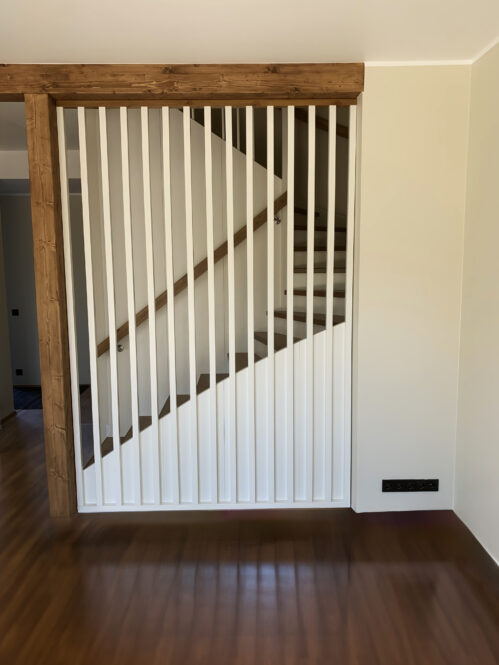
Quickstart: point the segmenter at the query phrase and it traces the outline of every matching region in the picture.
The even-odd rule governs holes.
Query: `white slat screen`
[[[258,107],[131,108],[125,104],[120,108],[57,109],[78,507],[81,512],[238,508],[349,506],[350,500],[350,403],[356,131],[356,106]]]

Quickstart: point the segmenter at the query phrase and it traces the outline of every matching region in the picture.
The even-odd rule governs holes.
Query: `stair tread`
[[[248,365],[248,352],[235,352],[235,358],[236,372],[246,368]],[[255,362],[261,359],[261,356],[255,353],[254,358]],[[229,357],[229,354],[226,355]]]
[[[314,325],[320,325],[324,326],[326,322],[326,315],[323,313],[313,313],[313,321]],[[299,322],[306,322],[306,312],[304,311],[294,310],[293,315],[293,320]],[[274,315],[278,318],[287,319],[287,311],[278,309],[274,311]],[[333,324],[335,325],[344,321],[344,317],[340,315],[333,315]]]
[[[198,394],[199,394],[210,388],[210,373],[203,373],[199,375],[199,376],[196,388]],[[216,381],[217,383],[223,380],[229,376],[228,373],[216,373]]]
[[[326,273],[327,269],[326,264],[322,263],[318,264],[314,264],[314,273]],[[294,267],[294,273],[307,273],[307,265],[298,265]],[[335,265],[334,270],[334,274],[346,274],[346,266],[339,266]]]
[[[295,213],[301,215],[305,215],[305,217],[308,213],[308,210],[305,208],[299,206],[295,206],[294,209]],[[314,217],[317,218],[319,217],[320,213],[317,211],[314,212]]]
[[[314,297],[326,297],[326,288],[314,288],[313,293]],[[300,296],[306,296],[307,292],[306,288],[295,288],[293,291],[293,295]],[[335,289],[333,292],[333,296],[336,298],[345,298],[345,291],[340,289]],[[285,290],[284,293],[287,294],[287,290]]]
[[[274,349],[277,351],[282,349],[286,347],[287,341],[287,335],[279,333],[274,333]],[[260,332],[255,332],[254,336],[256,340],[268,346],[268,333],[265,331],[258,331]],[[293,339],[296,343],[300,338],[294,337]]]
[[[305,223],[295,223],[294,228],[295,231],[308,231],[308,225]],[[327,226],[319,225],[314,225],[314,232],[327,232],[328,230]],[[335,228],[335,234],[339,234],[346,235],[346,229],[342,228]]]

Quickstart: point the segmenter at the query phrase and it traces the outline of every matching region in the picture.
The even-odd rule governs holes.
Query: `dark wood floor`
[[[5,665],[113,665],[280,664],[389,665],[497,665],[499,661],[499,571],[458,519],[450,512],[357,515],[350,511],[305,511],[78,517],[69,526],[52,524],[47,515],[40,411],[24,411],[0,432],[0,664]]]

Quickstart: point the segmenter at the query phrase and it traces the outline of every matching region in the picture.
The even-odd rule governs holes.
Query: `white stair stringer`
[[[190,400],[177,408],[178,426],[178,443],[171,438],[171,412],[160,419],[159,436],[161,466],[159,471],[155,463],[158,442],[153,440],[151,427],[146,428],[121,446],[124,505],[118,505],[114,451],[102,457],[102,471],[104,506],[98,511],[224,509],[287,507],[308,507],[349,506],[349,446],[345,445],[346,427],[345,383],[346,375],[345,356],[346,324],[335,325],[332,333],[334,354],[333,391],[333,404],[325,404],[326,358],[327,330],[314,334],[311,341],[304,339],[275,353],[275,441],[269,440],[267,421],[269,404],[267,399],[268,357],[255,363],[255,442],[249,440],[247,422],[249,415],[247,407],[248,367],[236,373],[237,417],[237,441],[229,440],[229,377],[216,384],[217,400],[217,442],[210,441],[210,389],[198,395],[198,473],[191,456],[190,433]],[[306,440],[306,368],[307,346],[313,344],[314,368],[314,441]],[[85,505],[80,507],[80,512],[96,512],[95,463],[84,470]],[[287,357],[293,352],[294,368],[294,407],[292,415],[286,412],[287,376]],[[141,485],[140,492],[134,466],[140,437]],[[155,476],[161,471],[161,503],[154,503]],[[287,439],[288,417],[293,418],[294,440]],[[333,439],[327,435],[327,421],[332,407]],[[193,482],[198,482],[199,502],[193,502]],[[250,472],[252,455],[256,461],[254,477]],[[250,502],[252,483],[255,488],[255,503]],[[217,469],[212,468],[213,453],[216,453]],[[312,459],[312,470],[306,465]]]

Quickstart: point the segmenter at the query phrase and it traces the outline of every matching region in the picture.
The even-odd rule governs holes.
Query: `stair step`
[[[305,223],[295,223],[294,228],[295,231],[308,231],[308,225]],[[314,228],[314,232],[322,232],[327,233],[328,229],[327,226],[321,226],[323,225],[317,226],[317,224]],[[346,236],[346,229],[342,228],[335,228],[335,235],[341,234],[341,238]]]
[[[104,456],[108,454],[113,451],[113,437],[110,436],[105,438],[101,445],[101,456]],[[152,420],[151,416],[139,416],[139,428],[141,432],[152,424]],[[120,438],[120,444],[122,445],[133,437],[133,429],[131,427],[126,434]],[[90,459],[84,464],[84,468],[86,468],[95,462],[93,454]]]
[[[313,321],[314,325],[320,325],[325,326],[326,320],[326,315],[322,313],[313,313]],[[306,322],[306,312],[302,311],[296,311],[296,309],[293,313],[293,320],[299,322]],[[275,310],[274,313],[275,317],[283,319],[287,319],[287,310]],[[333,324],[335,325],[344,322],[344,317],[340,315],[335,315],[333,318]]]
[[[314,264],[314,273],[326,273],[327,269],[326,264]],[[307,269],[306,265],[299,265],[294,267],[294,273],[306,273]],[[346,266],[336,266],[335,264],[334,271],[335,274],[346,274]]]
[[[314,251],[321,251],[326,252],[328,248],[326,242],[315,242],[314,247]],[[307,244],[299,243],[294,245],[294,252],[307,252]],[[346,251],[346,244],[342,242],[340,243],[335,243],[335,251]]]
[[[313,292],[314,297],[326,297],[326,288],[315,288]],[[306,288],[297,288],[293,290],[293,295],[298,296],[306,296],[307,292]],[[345,298],[345,290],[338,289],[333,291],[333,296],[336,298]],[[287,290],[285,290],[284,293],[287,294]]]
[[[274,333],[274,348],[276,352],[286,347],[287,341],[287,336],[284,334]],[[263,344],[268,345],[268,334],[265,330],[261,332],[255,332],[254,336],[256,340]],[[294,337],[294,342],[300,341],[298,337]]]
[[[198,382],[196,388],[198,394],[199,394],[210,388],[210,373],[203,373],[199,375]],[[216,381],[217,383],[223,380],[229,376],[227,373],[216,373]]]
[[[159,416],[160,418],[170,413],[170,398],[169,396],[160,412]],[[177,394],[177,408],[179,407],[190,399],[190,395],[186,394]]]
[[[297,214],[306,216],[308,213],[307,209],[299,206],[295,206],[294,211]],[[318,218],[320,213],[317,211],[314,212],[314,217],[317,218]]]
[[[248,365],[248,353],[244,352],[235,352],[235,360],[236,372],[246,368]],[[261,356],[255,353],[254,358],[255,362],[261,359]],[[226,355],[229,357],[229,354]]]

